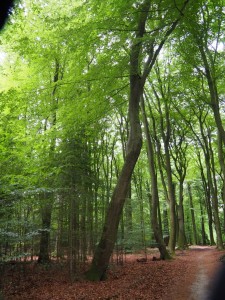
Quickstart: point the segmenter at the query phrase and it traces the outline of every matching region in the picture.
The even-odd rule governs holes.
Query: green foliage
[[[10,23],[0,37],[0,70],[1,74],[0,95],[0,250],[7,258],[32,253],[37,254],[44,208],[51,204],[52,218],[50,228],[45,229],[51,233],[51,251],[58,255],[60,246],[68,257],[68,245],[76,244],[79,258],[91,253],[99,238],[109,202],[124,159],[128,134],[127,105],[129,96],[130,48],[133,42],[141,42],[135,36],[140,1],[93,1],[22,0],[11,17]],[[210,94],[203,61],[199,51],[199,42],[203,45],[216,83],[222,120],[224,119],[224,53],[224,14],[223,1],[194,1],[189,5],[182,21],[165,44],[145,87],[146,112],[149,122],[149,129],[153,139],[160,199],[161,217],[163,207],[168,208],[166,191],[165,160],[162,138],[168,134],[173,180],[179,184],[179,170],[185,165],[187,169],[185,180],[195,182],[193,201],[197,229],[200,237],[203,216],[206,233],[209,237],[208,221],[209,213],[206,199],[207,185],[207,160],[203,159],[205,151],[204,136],[212,148],[214,163],[210,157],[210,168],[218,182],[213,184],[218,190],[219,213],[222,222],[223,199],[221,195],[223,190],[223,176],[218,154],[217,127],[210,103]],[[147,187],[149,180],[146,146],[144,147],[132,180],[130,203],[130,216],[125,210],[123,215],[124,221],[118,234],[118,244],[137,249],[152,244],[152,231],[150,227],[151,211]],[[146,34],[141,40],[143,46],[140,75],[151,49],[156,49],[159,42],[180,14],[184,1],[173,2],[165,0],[151,2]],[[186,220],[186,231],[192,236],[188,195],[184,194],[184,212]],[[70,240],[74,235],[78,238],[75,242]],[[166,121],[168,117],[170,122],[169,128]],[[200,120],[204,128],[201,132]],[[203,208],[201,213],[200,202]]]

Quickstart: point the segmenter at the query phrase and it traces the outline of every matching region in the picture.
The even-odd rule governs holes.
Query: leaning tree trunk
[[[95,252],[90,270],[85,274],[89,280],[102,280],[106,271],[111,254],[113,250],[116,239],[118,226],[123,207],[125,201],[134,167],[139,156],[142,144],[142,141],[140,128],[138,129],[140,123],[137,121],[135,125],[135,129],[129,142],[127,149],[127,155],[119,178],[115,189],[109,206],[103,231],[100,241]],[[137,113],[136,117],[139,118]]]
[[[143,89],[147,78],[151,71],[162,48],[170,34],[174,31],[182,16],[184,15],[183,12],[190,0],[185,0],[183,6],[179,11],[179,16],[171,25],[156,48],[156,36],[153,30],[153,35],[149,37],[148,48],[148,55],[143,57],[143,51],[142,44],[144,41],[143,37],[146,33],[146,24],[150,11],[150,7],[153,1],[145,0],[140,6],[138,10],[138,20],[136,32],[136,36],[130,50],[130,87],[129,110],[129,123],[130,121],[129,135],[124,163],[110,202],[101,238],[94,255],[90,269],[86,273],[86,278],[90,280],[100,280],[104,279],[106,270],[113,250],[117,235],[117,231],[121,215],[130,184],[132,174],[140,153],[142,145],[142,137],[141,126],[139,116],[139,106],[140,100],[143,95]],[[145,65],[141,76],[140,71],[141,64]]]
[[[145,25],[148,15],[150,5],[150,1],[145,1],[144,5],[144,9],[140,16],[138,27],[137,38],[140,41],[135,41],[131,49],[130,60],[130,87],[129,110],[129,116],[130,126],[129,137],[126,150],[126,155],[122,169],[112,196],[111,202],[110,202],[101,238],[94,255],[90,269],[86,272],[86,278],[90,280],[102,280],[105,278],[105,274],[114,246],[116,240],[118,227],[123,208],[130,184],[132,174],[140,153],[142,145],[142,137],[141,126],[139,116],[139,106],[140,98],[143,93],[143,89],[144,83],[139,74],[139,58],[141,51],[142,44],[140,40],[143,36],[145,31]]]

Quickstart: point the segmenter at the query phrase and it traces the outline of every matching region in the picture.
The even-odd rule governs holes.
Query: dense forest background
[[[146,251],[147,247],[159,247],[163,260],[174,254],[175,246],[183,250],[190,244],[216,244],[219,249],[223,249],[225,222],[225,129],[224,125],[225,95],[224,84],[225,56],[224,51],[225,35],[225,3],[221,0],[208,1],[198,0],[163,0],[159,1],[117,0],[100,1],[96,0],[24,0],[16,3],[7,25],[0,36],[0,258],[2,262],[12,260],[37,259],[41,263],[47,263],[52,259],[68,262],[71,276],[75,276],[88,258],[94,256],[91,270],[86,276],[91,279],[101,279],[113,250],[120,254],[130,251],[142,250]]]

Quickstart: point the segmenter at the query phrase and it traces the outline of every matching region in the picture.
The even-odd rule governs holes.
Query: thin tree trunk
[[[50,233],[51,217],[53,203],[50,203],[50,201],[53,201],[53,197],[49,197],[47,194],[47,200],[42,203],[41,211],[42,223],[42,228],[40,244],[40,249],[38,261],[40,263],[46,263],[50,261],[49,252]],[[53,79],[54,86],[51,95],[51,113],[50,118],[45,120],[45,126],[44,131],[47,131],[46,126],[48,121],[50,123],[50,127],[53,128],[56,124],[56,112],[58,104],[58,99],[56,95],[57,85],[59,78],[60,69],[60,65],[57,59],[55,59],[55,70],[54,74]],[[55,143],[55,138],[51,138],[49,148],[49,152],[48,154],[51,159],[51,161],[54,161]]]
[[[219,132],[218,130],[218,155],[221,169],[222,175],[221,174],[223,184],[222,185],[222,190],[221,194],[223,202],[223,213],[224,217],[223,224],[223,233],[225,230],[225,166],[224,155],[223,142]]]
[[[203,119],[199,118],[201,134],[204,141],[205,149],[204,156],[205,154],[205,162],[208,182],[212,198],[211,197],[212,208],[214,219],[215,226],[217,237],[217,245],[219,249],[224,249],[223,245],[221,228],[219,216],[218,205],[217,185],[215,177],[215,173],[214,158],[212,149],[210,148],[211,138],[211,134],[209,130],[208,131],[206,136],[203,131],[203,125],[202,120]]]
[[[193,203],[193,199],[191,185],[192,184],[188,183],[188,187],[189,201],[190,205],[191,219],[192,223],[193,237],[192,244],[197,245],[198,243],[197,235],[197,231],[195,219],[195,215]]]
[[[205,230],[205,223],[203,210],[202,203],[201,199],[200,198],[199,204],[200,204],[201,220],[201,225],[202,239],[202,243],[203,245],[207,245],[207,236]]]
[[[185,176],[185,174],[179,174],[180,181],[179,182],[179,204],[177,209],[178,211],[178,221],[179,225],[178,234],[178,247],[181,249],[185,249],[186,245],[187,246],[185,230],[184,219],[184,211],[183,202],[184,198],[183,193],[183,184]]]
[[[40,246],[39,254],[38,258],[38,262],[42,264],[46,264],[50,262],[50,257],[49,253],[50,247],[50,227],[51,221],[52,205],[52,201],[51,197],[45,195],[45,197],[44,201],[46,202],[41,209],[42,225],[41,233]]]
[[[156,98],[158,106],[158,110],[160,115],[160,124],[163,143],[164,149],[164,166],[166,173],[167,188],[165,185],[166,196],[169,204],[170,220],[170,233],[169,248],[171,253],[173,254],[175,253],[176,237],[176,231],[177,233],[176,226],[177,225],[176,218],[176,206],[175,191],[175,187],[173,182],[173,178],[171,165],[170,144],[171,131],[170,116],[170,109],[169,105],[168,100],[162,92],[162,98],[164,101],[164,108],[165,112],[162,111],[162,105],[160,97],[156,91],[154,86],[152,86],[154,94]],[[159,80],[160,82],[160,74],[158,74]],[[161,181],[165,184],[164,180]]]
[[[178,248],[181,249],[185,249],[186,245],[186,240],[184,224],[184,215],[183,204],[180,203],[178,206],[178,221],[179,225],[178,234]]]
[[[152,203],[151,208],[151,222],[154,235],[156,242],[157,242],[160,253],[160,257],[163,259],[168,259],[171,257],[170,256],[166,248],[163,238],[162,233],[159,222],[158,216],[159,200],[158,189],[157,176],[155,166],[154,150],[153,145],[152,138],[150,134],[149,126],[145,110],[144,101],[142,96],[141,102],[141,106],[144,126],[147,144],[147,150],[149,167],[149,171],[151,179],[151,199]]]
[[[212,200],[212,204],[214,216],[215,227],[217,235],[217,245],[220,250],[224,249],[222,235],[220,220],[219,214],[218,199],[218,192],[216,174],[215,168],[214,153],[212,148],[211,133],[212,132],[208,132],[209,144],[209,151],[211,159],[211,171],[212,185],[213,191],[212,196],[213,196]]]
[[[206,179],[203,169],[200,153],[198,153],[198,158],[201,174],[202,182],[204,190],[205,198],[205,205],[207,210],[208,220],[208,224],[210,240],[210,245],[215,245],[214,237],[213,232],[213,224],[212,215],[211,200],[211,193],[210,188]]]

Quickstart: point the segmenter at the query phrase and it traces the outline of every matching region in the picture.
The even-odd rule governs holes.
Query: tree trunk
[[[146,32],[146,24],[150,11],[150,7],[152,3],[150,0],[145,0],[140,5],[137,11],[137,24],[136,35],[131,47],[130,54],[130,82],[129,113],[129,120],[130,124],[128,141],[127,145],[125,161],[112,196],[105,222],[101,238],[94,255],[90,269],[87,271],[86,275],[87,279],[94,280],[100,280],[104,279],[106,270],[108,266],[109,260],[113,250],[115,242],[120,218],[126,197],[127,196],[132,174],[140,153],[142,145],[142,137],[141,126],[139,116],[139,106],[140,100],[143,95],[143,91],[146,79],[150,73],[161,50],[167,39],[175,29],[181,18],[189,0],[185,0],[182,7],[179,11],[179,17],[172,23],[170,27],[165,33],[157,48],[156,45],[154,32],[151,40],[149,38],[148,47],[148,55],[143,57],[143,47],[142,49],[143,38]],[[144,66],[141,76],[141,66]]]
[[[181,249],[185,249],[186,245],[186,240],[184,224],[184,213],[183,204],[179,203],[178,208],[178,222],[179,226],[178,233],[178,248]]]
[[[150,5],[150,1],[146,0],[143,5],[143,13],[141,11],[138,26],[138,31],[136,37],[139,40],[135,41],[131,49],[130,60],[130,87],[129,110],[129,116],[130,126],[129,137],[127,145],[125,161],[112,196],[111,202],[110,202],[101,238],[94,255],[90,269],[86,273],[86,277],[87,279],[96,281],[105,279],[105,273],[107,269],[111,254],[112,254],[117,235],[118,226],[127,194],[129,189],[132,174],[140,153],[142,145],[142,137],[141,126],[139,116],[139,108],[140,98],[143,93],[143,89],[145,81],[141,80],[139,72],[139,58],[141,51],[142,44],[140,39],[144,36],[146,22]]]
[[[141,149],[142,141],[139,134],[136,134],[136,142],[130,143],[129,153],[127,154],[125,162],[112,197],[111,201],[109,205],[108,211],[101,239],[99,243],[95,252],[90,270],[85,274],[89,280],[100,280],[104,279],[105,274],[111,254],[113,250],[116,239],[118,227],[123,207],[126,197],[132,173],[139,155]]]
[[[213,174],[211,172],[210,165],[210,161],[209,157],[206,157],[205,159],[206,161],[207,177],[211,194],[212,198],[211,196],[212,209],[214,218],[215,227],[217,236],[217,245],[219,249],[223,249],[223,246],[221,229],[219,216],[218,205],[218,201],[217,192],[213,184],[213,180],[212,178]]]
[[[170,252],[173,254],[175,252],[176,238],[176,209],[175,190],[175,184],[171,183],[169,183],[169,195],[170,203],[169,201],[170,213],[170,235],[169,246]]]
[[[199,50],[201,55],[205,70],[205,74],[208,84],[210,96],[211,103],[210,104],[213,111],[215,122],[216,123],[219,134],[222,140],[224,145],[225,145],[225,131],[223,125],[223,124],[220,113],[219,100],[218,93],[217,89],[216,78],[213,74],[214,74],[213,69],[212,71],[213,66],[211,67],[209,61],[208,63],[207,54],[208,49],[204,49],[203,43],[199,38],[198,40],[198,44]]]
[[[173,177],[171,165],[170,144],[171,133],[170,110],[168,99],[162,93],[162,100],[153,86],[152,86],[154,94],[156,98],[158,106],[158,110],[160,115],[160,127],[162,138],[164,149],[164,161],[159,164],[160,168],[162,163],[163,163],[166,173],[166,180],[162,179],[162,183],[163,183],[166,194],[167,200],[169,204],[170,220],[170,236],[169,247],[171,254],[175,253],[176,237],[176,206],[175,191],[175,187],[173,181]],[[164,102],[164,111],[163,113],[161,100],[165,101]],[[159,139],[157,145],[160,151],[161,149],[160,143]],[[164,177],[162,170],[161,169],[162,178]],[[161,84],[161,82],[158,83]]]
[[[208,220],[208,224],[210,240],[210,245],[215,245],[214,237],[213,232],[213,224],[212,215],[211,200],[211,195],[210,188],[207,181],[204,173],[202,164],[201,160],[201,156],[199,152],[198,154],[198,158],[200,169],[202,181],[203,189],[204,187],[205,201],[205,205],[207,210]]]
[[[51,219],[51,215],[53,203],[51,203],[52,198],[51,194],[49,195],[48,196],[48,192],[43,196],[46,197],[46,198],[42,204],[41,210],[42,220],[42,227],[40,245],[40,251],[39,255],[38,262],[42,263],[46,263],[50,261],[49,254],[50,231]],[[46,125],[48,121],[50,124],[51,129],[53,129],[56,124],[56,114],[58,103],[58,99],[56,95],[57,85],[57,83],[59,79],[60,65],[57,59],[55,59],[55,71],[53,77],[53,81],[54,85],[53,89],[51,93],[51,113],[49,118],[45,120],[45,126],[44,130],[45,132],[47,130]],[[54,161],[55,144],[56,142],[55,137],[54,137],[50,139],[49,148],[49,153],[50,161]],[[61,76],[60,80],[61,78],[62,80],[62,74]],[[51,185],[50,182],[49,185]]]
[[[157,176],[155,166],[155,162],[153,145],[152,138],[150,134],[149,126],[145,110],[144,101],[142,96],[141,102],[141,106],[144,126],[147,144],[147,150],[149,167],[149,171],[151,179],[151,213],[151,223],[154,234],[155,239],[158,245],[159,250],[161,259],[167,259],[171,258],[166,248],[166,246],[163,239],[162,232],[160,229],[160,226],[158,218],[159,199],[158,190]]]
[[[41,233],[40,246],[39,254],[38,259],[38,263],[45,264],[49,263],[50,261],[49,251],[50,245],[50,232],[51,218],[52,208],[52,204],[50,201],[49,203],[44,205],[41,209],[42,225]],[[46,201],[49,201],[48,197],[47,199],[43,199]]]
[[[196,245],[197,243],[198,245],[197,232],[197,231],[195,219],[195,215],[193,203],[193,199],[192,194],[191,185],[192,184],[188,183],[188,187],[189,201],[190,205],[191,219],[192,223],[193,237],[192,244]]]
[[[215,166],[214,153],[212,148],[211,131],[209,130],[208,129],[209,148],[210,157],[211,163],[211,175],[212,179],[213,193],[212,204],[214,216],[215,227],[217,235],[217,245],[220,250],[224,249],[222,235],[220,220],[219,214],[218,197],[218,190],[217,183]]]
[[[201,225],[202,239],[202,243],[203,245],[207,245],[207,235],[205,231],[205,223],[203,209],[202,202],[200,198],[199,204],[200,204],[201,220]]]
[[[225,166],[224,155],[223,142],[219,132],[218,130],[218,155],[221,169],[222,173],[222,176],[221,174],[223,184],[222,185],[222,190],[221,194],[223,202],[223,214],[224,218],[223,223],[223,233],[225,230]]]

